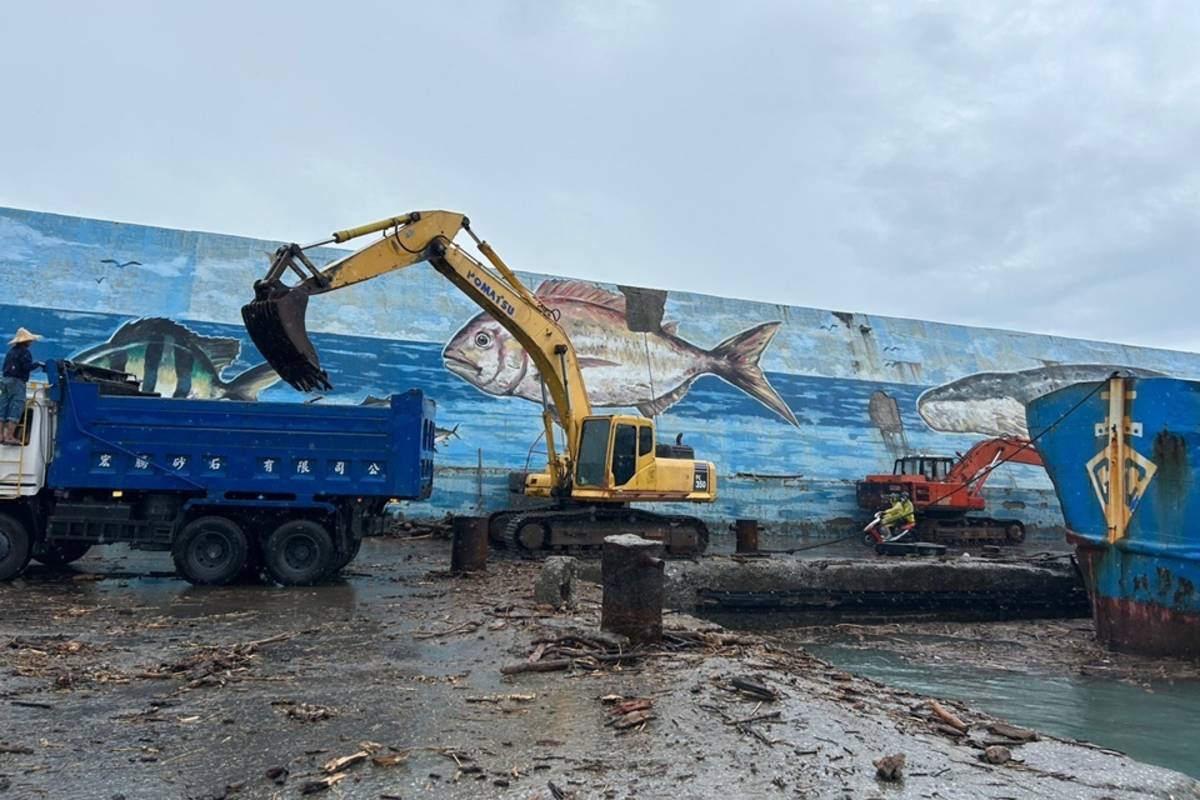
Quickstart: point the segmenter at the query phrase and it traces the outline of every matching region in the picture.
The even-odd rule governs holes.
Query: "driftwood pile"
[[[531,672],[547,672],[567,670],[599,670],[617,666],[627,666],[648,658],[660,657],[681,651],[703,649],[715,650],[756,643],[751,638],[734,635],[681,629],[677,630],[664,630],[661,644],[629,646],[626,639],[601,632],[573,632],[557,636],[534,640],[534,648],[525,661],[504,665],[500,670],[505,676]]]
[[[408,519],[398,518],[391,523],[383,536],[398,538],[415,539],[435,538],[440,539],[449,539],[452,533],[453,515],[447,514],[440,519]]]
[[[1040,738],[1036,732],[1000,722],[989,722],[983,731],[972,730],[972,725],[946,706],[936,700],[931,699],[912,708],[910,712],[914,717],[925,720],[932,730],[980,751],[980,759],[994,765],[1021,760],[1014,756],[1014,748]]]

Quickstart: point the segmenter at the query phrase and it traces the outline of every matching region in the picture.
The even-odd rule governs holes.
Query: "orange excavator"
[[[926,541],[964,543],[1020,543],[1025,537],[1025,525],[1017,519],[1000,519],[970,514],[986,510],[982,489],[992,471],[1004,462],[1043,466],[1041,457],[1028,439],[1009,435],[981,441],[957,458],[923,455],[906,456],[895,460],[892,474],[869,475],[856,486],[857,504],[863,510],[876,511],[889,505],[889,495],[907,493],[915,508],[917,520],[914,538]]]

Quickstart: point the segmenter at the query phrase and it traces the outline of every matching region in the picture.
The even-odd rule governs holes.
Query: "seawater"
[[[941,698],[956,699],[1015,724],[1058,736],[1078,739],[1123,752],[1137,760],[1177,770],[1200,779],[1200,760],[1195,747],[1200,738],[1200,681],[1151,681],[1149,690],[1114,679],[1089,676],[1010,671],[973,667],[968,663],[916,663],[890,651],[835,645],[805,646],[806,650],[844,669],[891,685]],[[888,634],[898,648],[905,637]]]

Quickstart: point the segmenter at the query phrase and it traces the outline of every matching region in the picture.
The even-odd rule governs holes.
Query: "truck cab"
[[[48,397],[49,384],[31,381],[27,385],[27,400],[23,417],[17,429],[22,446],[0,445],[0,503],[38,495],[44,486],[53,435],[54,419]]]

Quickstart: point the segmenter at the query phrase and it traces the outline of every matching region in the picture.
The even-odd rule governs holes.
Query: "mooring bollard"
[[[488,547],[488,517],[466,516],[455,516],[453,522],[451,557],[451,572],[457,574],[486,570]]]
[[[758,551],[758,523],[756,519],[739,519],[735,521],[736,543],[736,553],[754,553]]]
[[[605,537],[602,553],[602,582],[603,586],[601,630],[627,636],[633,643],[656,643],[661,641],[664,575],[663,547],[661,543],[648,540],[632,533]]]

